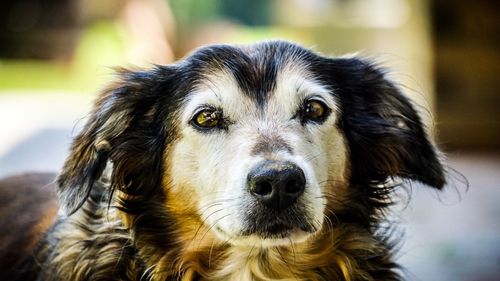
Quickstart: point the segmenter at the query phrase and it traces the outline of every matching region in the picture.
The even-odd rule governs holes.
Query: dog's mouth
[[[302,204],[299,204],[280,212],[266,208],[258,208],[257,211],[253,212],[246,217],[246,227],[242,235],[257,235],[265,239],[286,238],[296,232],[302,232],[311,233],[317,231],[317,226],[313,225],[312,220],[306,213]]]
[[[260,231],[259,235],[265,238],[286,238],[289,234],[291,232],[295,229],[289,225],[282,223],[279,222],[277,223],[267,225]]]
[[[247,236],[256,235],[262,239],[285,239],[289,238],[293,235],[299,233],[311,233],[316,231],[312,226],[299,225],[295,226],[287,223],[281,222],[270,222],[263,225],[249,229],[244,231],[242,236]]]
[[[222,235],[227,241],[233,244],[250,245],[274,246],[305,241],[306,239],[319,230],[320,226],[312,224],[309,219],[304,216],[298,216],[298,214],[290,214],[286,212],[279,215],[269,212],[264,215],[262,213],[256,217],[256,214],[248,216],[244,228],[240,231],[236,233],[230,233],[218,225],[214,227],[215,231]]]
[[[231,235],[226,232],[220,227],[215,227],[216,231],[222,234],[226,237],[228,242],[232,244],[243,245],[253,245],[251,246],[260,245],[265,247],[272,246],[276,246],[305,241],[308,237],[316,231],[313,227],[303,228],[305,227],[296,227],[282,223],[271,223],[258,229],[248,229],[237,235]]]
[[[243,231],[242,236],[246,236],[255,235],[263,239],[280,239],[289,238],[290,236],[299,232],[307,233],[311,233],[316,231],[315,227],[308,223],[306,219],[298,220],[291,221],[287,219],[283,219],[279,217],[273,218],[275,219],[267,218],[259,219],[254,221]]]

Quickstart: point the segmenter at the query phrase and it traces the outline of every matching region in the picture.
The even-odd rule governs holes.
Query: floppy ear
[[[162,122],[157,122],[159,114],[158,107],[159,103],[155,88],[160,82],[157,77],[153,77],[153,72],[133,72],[122,70],[120,74],[121,79],[116,83],[112,85],[100,95],[87,122],[82,130],[73,141],[69,155],[58,178],[59,194],[61,205],[68,214],[72,214],[80,208],[90,194],[94,185],[100,178],[109,160],[113,166],[110,183],[112,189],[117,188],[129,194],[136,194],[145,192],[160,183],[162,169],[161,162],[165,136]]]
[[[368,61],[352,58],[330,60],[330,79],[334,82],[335,92],[339,95],[341,102],[342,117],[340,124],[348,141],[352,166],[352,181],[373,184],[384,183],[388,178],[399,177],[419,181],[430,186],[440,189],[444,186],[446,182],[442,165],[440,161],[438,151],[426,132],[418,114],[408,98],[403,95],[395,85],[386,79],[384,71]]]

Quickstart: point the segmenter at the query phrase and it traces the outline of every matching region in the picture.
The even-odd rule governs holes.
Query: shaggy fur
[[[87,123],[72,145],[71,152],[57,181],[61,209],[56,222],[40,241],[34,252],[14,269],[19,280],[347,280],[403,280],[394,261],[390,231],[382,227],[397,179],[415,180],[440,190],[446,182],[436,149],[427,136],[421,120],[408,99],[385,76],[384,71],[369,61],[357,58],[327,58],[288,42],[272,41],[241,47],[223,45],[204,47],[178,63],[142,71],[120,70],[119,79],[101,94]],[[308,183],[304,194],[291,209],[281,213],[270,211],[243,194],[231,202],[237,205],[236,211],[217,218],[207,213],[225,212],[227,208],[214,209],[218,201],[203,205],[206,196],[211,197],[203,183],[196,187],[195,180],[217,180],[237,174],[233,167],[246,160],[236,156],[248,152],[248,158],[271,159],[296,159],[305,172]],[[229,106],[223,102],[214,106],[227,119],[217,128],[209,131],[192,127],[190,106],[205,95],[205,84],[222,100],[234,95],[236,101]],[[296,92],[309,91],[305,96],[321,100],[329,108],[324,120],[311,122],[301,117],[304,111],[293,102]],[[284,223],[299,226],[303,231],[296,235],[267,236],[266,222],[277,218]],[[294,89],[290,76],[302,83]],[[195,159],[208,155],[214,156],[199,162]],[[303,150],[311,154],[300,158]],[[201,140],[191,146],[193,139]],[[316,218],[317,209],[323,212]]]
[[[51,183],[56,179],[56,174],[40,173],[34,173],[4,178],[0,182],[0,280],[9,280],[13,279],[16,273],[11,272],[12,268],[16,268],[20,266],[24,257],[28,256],[35,248],[38,242],[46,231],[53,223],[56,217],[58,205],[55,194],[55,185]]]

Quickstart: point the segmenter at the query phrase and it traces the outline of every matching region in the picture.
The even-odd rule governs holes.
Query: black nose
[[[261,203],[270,208],[280,211],[284,210],[296,202],[297,198],[302,194],[305,188],[305,176],[303,171],[296,165],[290,162],[276,161],[267,160],[261,163],[252,169],[248,176],[247,182],[250,193],[256,197]]]

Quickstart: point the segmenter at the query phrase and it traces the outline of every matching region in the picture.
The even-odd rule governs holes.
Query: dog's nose
[[[256,197],[261,203],[270,208],[280,211],[284,210],[296,202],[297,198],[304,192],[305,186],[305,176],[303,171],[296,165],[290,162],[268,160],[259,164],[251,170],[248,176],[247,182],[250,193]]]

